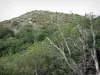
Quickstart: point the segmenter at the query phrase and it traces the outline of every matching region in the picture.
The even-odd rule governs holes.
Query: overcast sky
[[[27,12],[34,10],[45,10],[56,11],[60,12],[71,13],[69,12],[70,10],[74,13],[77,13],[83,15],[86,13],[92,12],[96,15],[100,15],[100,0],[0,0],[0,21],[6,20],[11,18],[19,16]]]

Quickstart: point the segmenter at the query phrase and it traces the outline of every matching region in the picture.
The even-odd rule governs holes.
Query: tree
[[[72,41],[73,45],[73,47],[77,49],[83,51],[81,52],[82,54],[81,53],[82,59],[82,64],[81,65],[77,63],[76,62],[71,56],[72,56],[71,49],[68,43],[68,42],[64,36],[64,35],[59,26],[59,24],[57,24],[58,26],[58,28],[61,34],[63,40],[64,40],[66,48],[67,48],[68,52],[68,56],[66,58],[66,54],[64,50],[62,49],[65,49],[61,47],[61,48],[57,46],[54,42],[50,40],[51,39],[47,37],[47,38],[51,45],[57,49],[62,55],[65,60],[66,63],[73,71],[75,73],[78,75],[86,75],[86,71],[87,71],[88,64],[86,64],[90,61],[86,61],[88,60],[86,59],[93,58],[95,65],[94,63],[96,71],[96,75],[100,75],[100,73],[98,61],[96,51],[96,43],[95,34],[94,33],[92,23],[93,25],[92,20],[93,17],[91,12],[89,15],[88,14],[90,20],[91,28],[90,26],[91,32],[93,43],[91,51],[90,48],[89,49],[87,41],[88,39],[88,35],[89,33],[84,29],[82,29],[82,28],[78,22],[78,21],[75,15],[72,13],[73,16],[77,25],[77,28],[79,36],[78,35],[79,39],[79,40],[81,43],[82,44],[78,46],[76,45],[77,43],[73,41],[72,37],[70,38],[71,37],[67,38],[67,39]],[[89,52],[88,52],[90,55],[90,57],[86,57],[88,56],[86,52],[87,52],[87,48]],[[91,52],[92,50],[92,54],[91,56]],[[81,45],[81,49],[80,48]]]

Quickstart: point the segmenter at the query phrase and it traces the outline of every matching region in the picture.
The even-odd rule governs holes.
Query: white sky
[[[45,10],[56,11],[61,12],[70,13],[70,9],[73,13],[77,13],[83,15],[86,13],[92,12],[96,15],[100,15],[100,0],[0,0],[0,21],[7,20],[7,19],[11,19],[11,18],[19,16],[27,12],[34,10]]]

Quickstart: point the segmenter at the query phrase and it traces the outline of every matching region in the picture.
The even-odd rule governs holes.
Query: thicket
[[[91,54],[92,50],[93,36],[91,33],[91,23],[89,19],[85,17],[82,17],[78,15],[71,16],[73,17],[69,20],[69,23],[64,22],[60,22],[62,21],[60,16],[56,16],[54,24],[53,21],[46,25],[45,23],[42,28],[38,28],[34,29],[32,25],[27,25],[23,26],[15,35],[14,33],[11,29],[4,27],[0,27],[0,75],[96,75],[96,69],[94,64],[95,62],[92,57]],[[100,49],[100,34],[99,36],[100,30],[96,30],[98,29],[100,24],[99,21],[100,20],[98,16],[97,18],[93,18],[93,30],[95,34],[96,44],[96,48]],[[18,23],[14,23],[12,24],[16,24]],[[72,18],[74,18],[74,20],[73,20]]]

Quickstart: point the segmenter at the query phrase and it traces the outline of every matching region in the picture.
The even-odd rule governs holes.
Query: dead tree
[[[70,61],[71,59],[72,63],[70,63],[68,58],[66,57],[65,52],[50,40],[51,39],[47,37],[48,40],[53,46],[54,47],[60,52],[65,60],[65,61],[67,64],[73,71],[75,73],[78,75],[87,75],[85,74],[87,66],[85,65],[87,65],[86,58],[87,60],[86,53],[86,47],[87,49],[86,44],[88,44],[84,41],[87,41],[87,37],[85,37],[89,35],[88,34],[85,30],[81,28],[77,20],[77,19],[73,13],[71,12],[74,18],[77,25],[77,28],[79,29],[77,29],[79,33],[80,34],[79,39],[82,45],[82,56],[83,59],[82,60],[83,69],[81,69],[77,63],[71,58],[71,51],[69,47],[68,42],[66,41],[64,36],[59,26],[58,21],[57,24],[58,28],[61,34],[62,38],[64,41],[67,49],[69,53]],[[89,15],[89,16],[91,27],[91,31],[93,39],[92,52],[92,56],[91,57],[93,58],[95,65],[94,63],[96,71],[96,75],[100,75],[100,71],[97,57],[96,50],[96,44],[95,35],[93,30],[92,19],[92,14]],[[70,38],[67,39],[70,40],[71,40],[73,44],[73,46],[77,49],[81,50],[81,49],[80,49],[77,47],[75,42]]]

